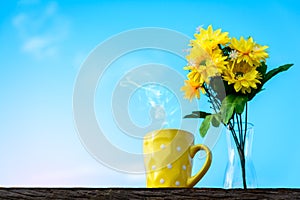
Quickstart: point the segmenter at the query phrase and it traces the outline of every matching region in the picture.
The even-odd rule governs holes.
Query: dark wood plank
[[[9,200],[22,199],[28,200],[35,199],[55,199],[59,200],[72,199],[122,199],[155,199],[157,200],[170,199],[174,200],[179,199],[201,199],[205,200],[212,199],[230,199],[234,200],[245,199],[280,199],[284,200],[293,199],[300,199],[300,189],[250,189],[246,190],[238,189],[233,189],[229,190],[213,188],[173,189],[157,189],[135,188],[0,188],[0,200],[5,199]]]

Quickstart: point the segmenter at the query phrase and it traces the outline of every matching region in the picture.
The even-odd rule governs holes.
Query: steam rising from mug
[[[128,135],[142,139],[145,134],[151,131],[166,128],[175,128],[190,129],[191,125],[191,121],[183,120],[182,113],[189,113],[190,109],[194,109],[198,106],[183,99],[180,90],[180,86],[178,83],[183,83],[183,76],[170,67],[159,64],[146,64],[132,70],[123,77],[114,91],[112,101],[112,109],[115,121],[122,132]],[[130,99],[134,105],[133,107],[139,107],[144,109],[138,109],[143,112],[135,113],[135,114],[144,121],[150,121],[150,124],[143,126],[139,126],[132,121],[130,115],[130,103]],[[195,129],[197,125],[193,124]],[[139,110],[135,108],[134,110]]]

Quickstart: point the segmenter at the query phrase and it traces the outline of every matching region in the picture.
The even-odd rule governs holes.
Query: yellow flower
[[[201,84],[205,83],[209,84],[210,82],[210,78],[219,75],[219,71],[215,65],[208,60],[207,60],[205,64],[207,65],[202,65],[191,68],[190,67],[190,71],[187,76],[189,79],[195,82],[197,82]]]
[[[188,78],[193,81],[201,84],[205,83],[209,84],[210,80],[210,78],[215,76],[220,75],[225,68],[225,66],[228,62],[226,60],[227,57],[223,55],[221,50],[219,49],[214,50],[212,55],[207,54],[202,48],[197,45],[198,46],[194,46],[190,51],[190,54],[186,56],[186,57],[188,61],[188,65],[184,67],[185,70],[189,70]]]
[[[196,39],[191,41],[191,46],[199,45],[203,48],[209,53],[211,54],[214,49],[218,48],[218,44],[223,45],[227,44],[230,40],[228,36],[228,32],[221,32],[221,29],[219,29],[215,31],[213,31],[213,28],[210,24],[207,29],[208,30],[206,30],[202,28],[200,29],[200,33],[198,33],[194,35]]]
[[[185,85],[181,87],[181,91],[184,91],[185,93],[185,94],[184,98],[189,99],[191,102],[194,97],[195,97],[199,99],[200,97],[200,93],[199,89],[200,91],[201,89],[202,93],[206,93],[205,92],[204,88],[200,85],[201,84],[190,80],[185,80]]]
[[[229,83],[227,84],[234,84],[234,88],[236,92],[240,91],[245,94],[247,91],[247,93],[251,93],[251,88],[256,89],[257,89],[257,84],[258,84],[262,83],[258,80],[261,79],[261,76],[255,67],[250,66],[249,64],[245,62],[235,63],[235,61],[233,61],[224,72],[223,79]]]
[[[197,45],[190,49],[190,51],[189,55],[186,56],[186,58],[188,62],[188,66],[198,66],[204,63],[210,56],[201,46]]]
[[[254,66],[260,66],[261,61],[265,61],[266,58],[268,58],[268,54],[265,50],[269,47],[267,46],[262,46],[254,42],[252,37],[249,37],[248,40],[246,40],[242,37],[240,37],[240,40],[235,39],[237,38],[232,38],[231,41],[230,47],[238,52],[237,57],[237,63],[239,63],[242,61],[244,61],[248,63],[249,65]]]
[[[226,62],[227,56],[223,56],[223,54],[222,50],[218,49],[217,49],[212,52],[212,54],[211,59],[213,64],[218,68],[220,74],[225,68],[226,70],[226,64],[227,66],[228,62],[227,60]]]

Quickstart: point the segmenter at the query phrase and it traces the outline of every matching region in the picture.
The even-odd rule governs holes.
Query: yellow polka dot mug
[[[177,129],[161,129],[149,133],[144,136],[143,146],[145,167],[146,171],[146,185],[151,188],[170,187],[193,187],[205,175],[211,164],[212,156],[209,148],[202,144],[194,145],[194,136],[190,133],[186,131]],[[203,149],[206,153],[206,159],[201,169],[195,175],[191,176],[192,168],[192,160],[196,153]]]

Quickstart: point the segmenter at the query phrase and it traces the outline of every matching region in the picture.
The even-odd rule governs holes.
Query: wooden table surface
[[[280,188],[272,189],[250,189],[246,190],[240,189],[232,189],[228,190],[215,188],[203,188],[181,189],[158,189],[136,188],[0,188],[0,199],[19,199],[57,199],[61,200],[68,199],[130,199],[180,199],[234,199],[232,200],[241,199],[281,199],[285,200],[290,199],[300,199],[300,189],[278,189]]]

